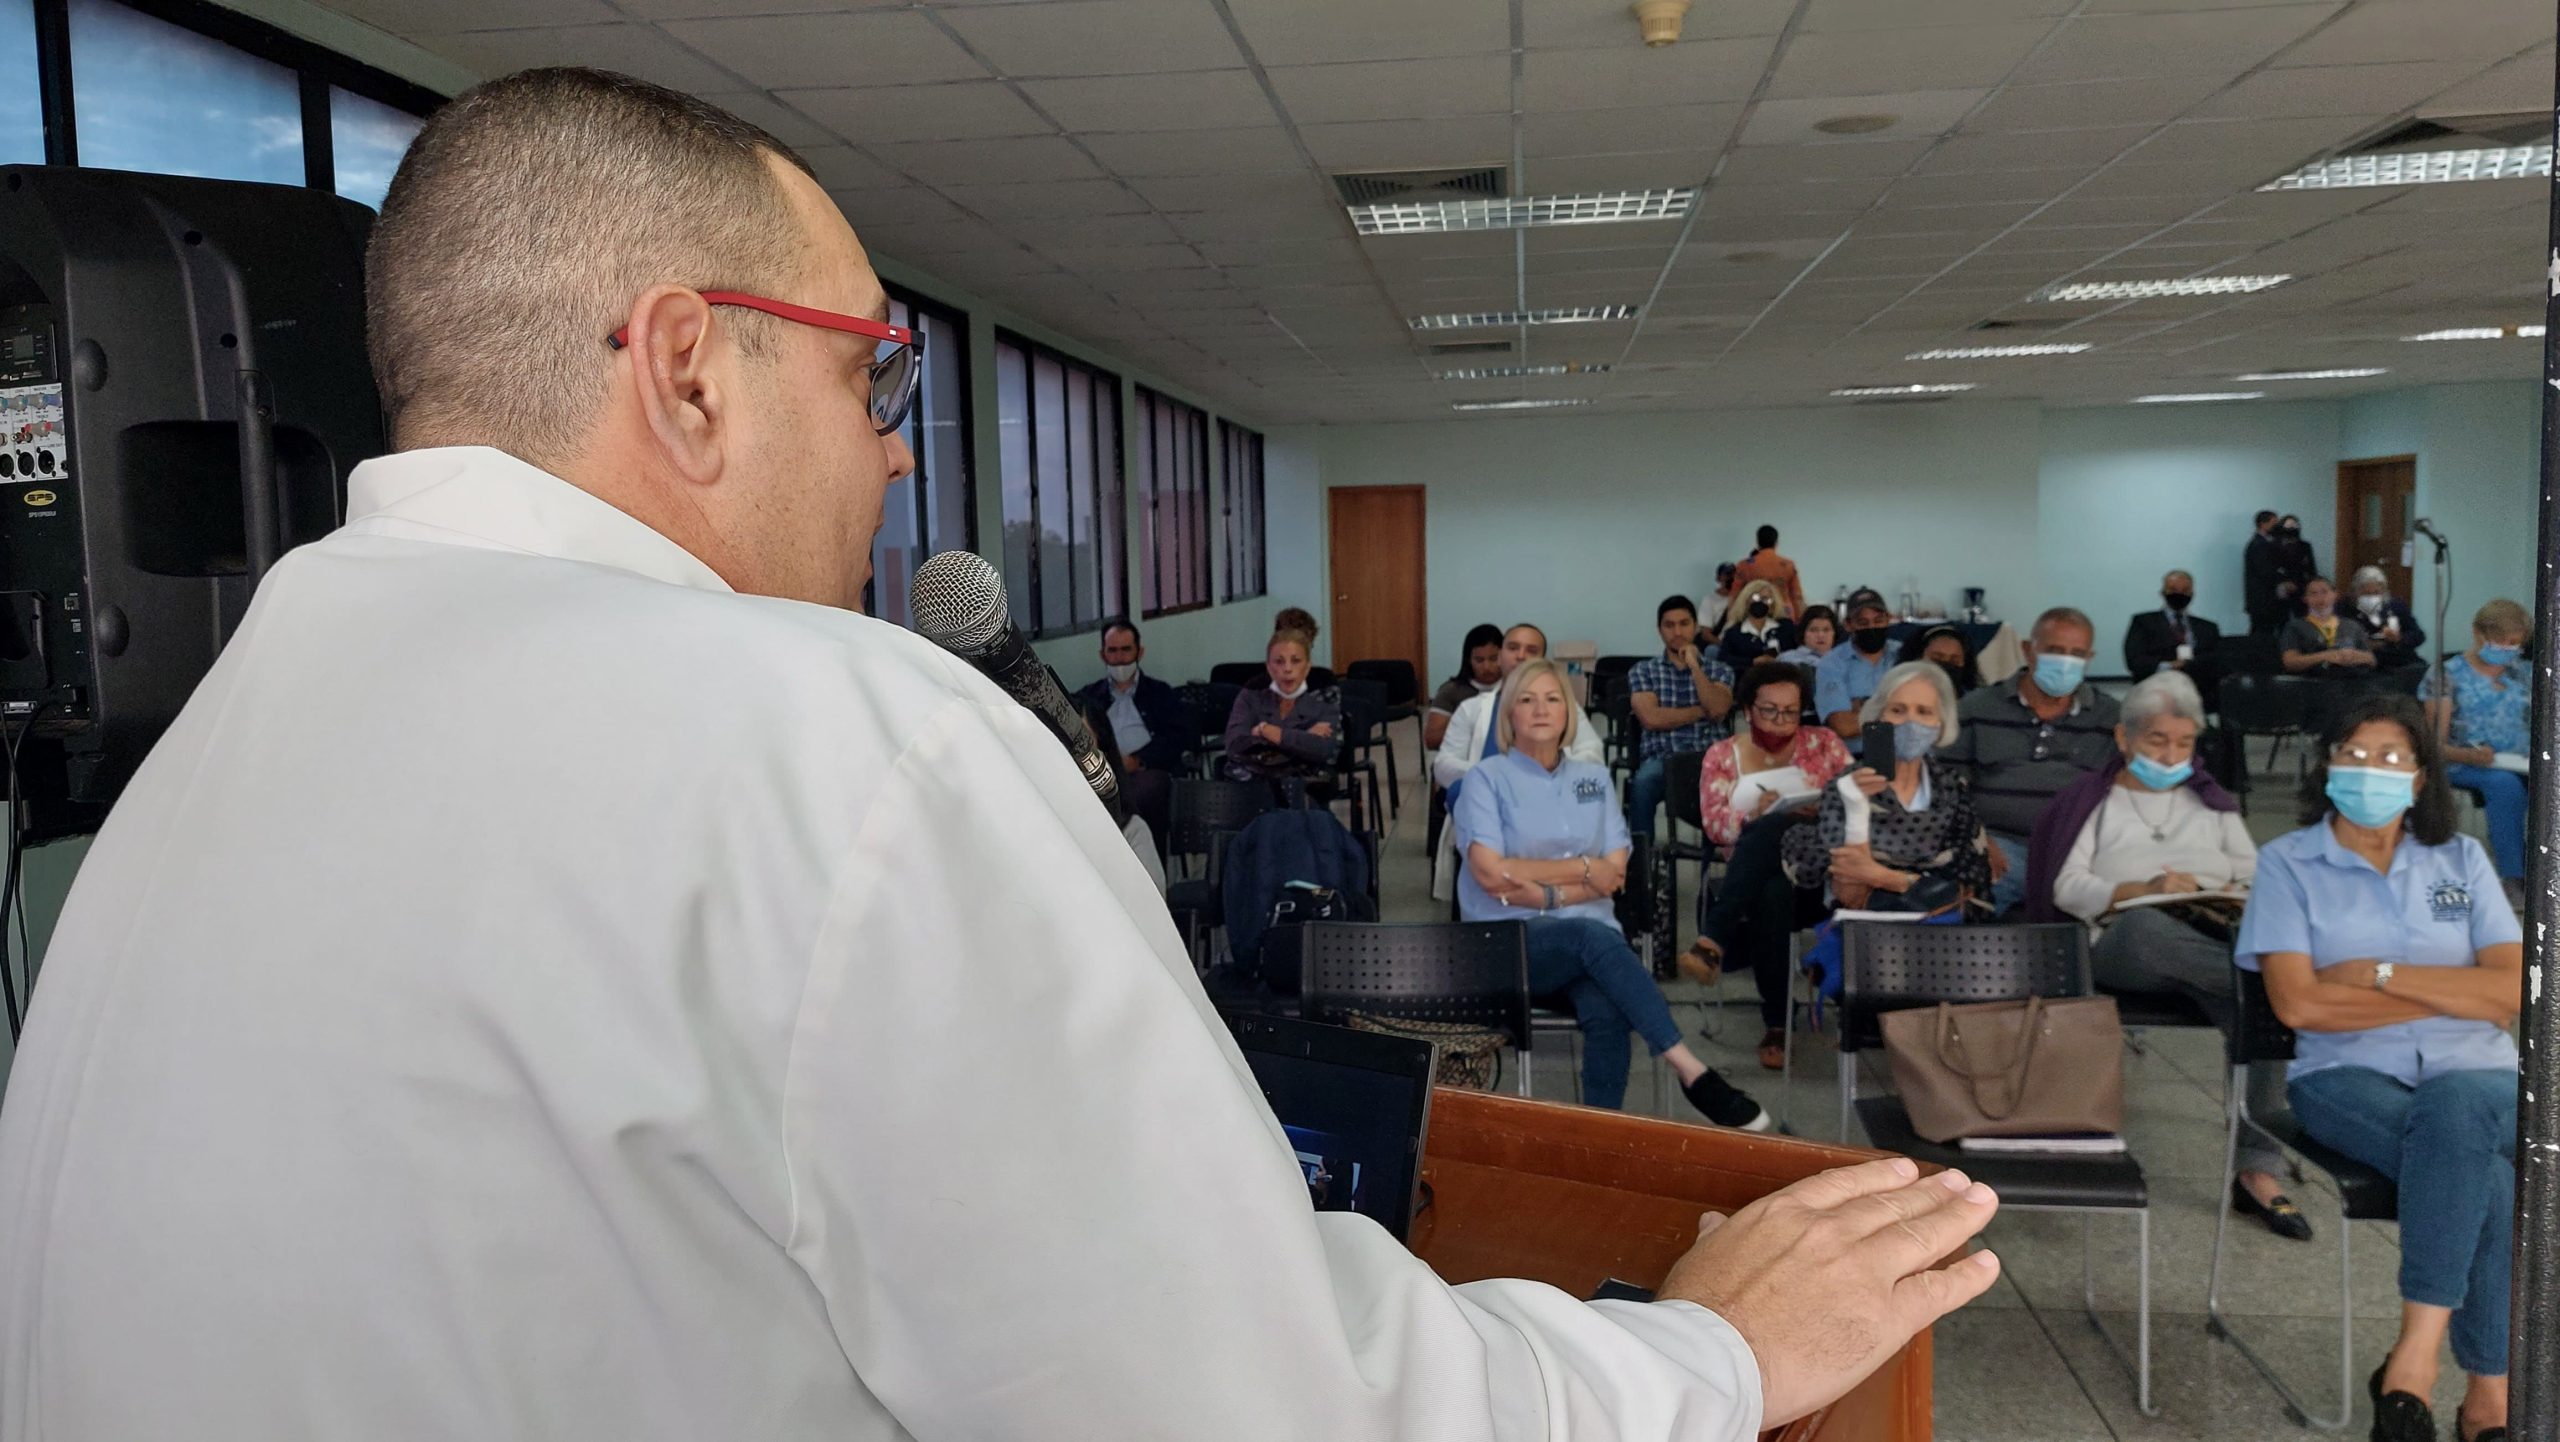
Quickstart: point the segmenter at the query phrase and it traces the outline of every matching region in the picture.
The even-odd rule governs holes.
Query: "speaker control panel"
[[[55,331],[49,311],[39,305],[0,308],[0,720],[33,717],[40,732],[78,726],[85,719],[91,654],[83,545],[63,380],[55,356]]]

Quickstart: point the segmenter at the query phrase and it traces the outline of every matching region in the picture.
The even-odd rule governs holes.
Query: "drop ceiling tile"
[[[1169,241],[1161,244],[1086,246],[1067,245],[1034,247],[1069,271],[1080,271],[1088,268],[1121,271],[1146,270],[1176,270],[1205,268],[1206,263],[1191,246]]]
[[[1233,241],[1259,239],[1317,239],[1350,234],[1350,223],[1340,206],[1309,205],[1272,208],[1260,211],[1219,210],[1169,213],[1167,217],[1185,238],[1197,242]]]
[[[1104,166],[1123,176],[1205,176],[1264,171],[1304,171],[1305,162],[1286,131],[1277,126],[1176,132],[1096,133],[1078,137]]]
[[[2545,44],[2459,83],[2430,101],[2426,108],[2432,113],[2473,114],[2536,110],[2550,103],[2553,88],[2554,60],[2551,47]]]
[[[1153,214],[1122,214],[1068,218],[1052,217],[1025,218],[1002,226],[1033,249],[1063,259],[1068,254],[1094,251],[1109,247],[1158,247],[1181,243],[1178,235],[1163,217]]]
[[[666,33],[757,86],[768,89],[879,86],[982,78],[987,69],[921,14],[905,11],[723,18],[672,22],[663,27]]]
[[[2012,85],[2000,91],[1966,127],[1967,134],[1980,134],[2139,124],[2159,125],[2176,118],[2228,83],[2229,74],[2199,72],[2117,80]]]
[[[2270,69],[2245,77],[2229,89],[2204,101],[2190,115],[2197,118],[2272,119],[2327,116],[2357,117],[2367,123],[2414,106],[2470,75],[2476,68],[2468,64],[2424,61],[2410,63]],[[2549,89],[2549,63],[2543,63],[2545,89]]]
[[[1087,217],[1145,212],[1146,202],[1117,180],[1090,178],[1086,179],[998,184],[957,184],[944,187],[942,192],[956,203],[997,220],[1037,220],[1053,217]]]
[[[1952,129],[1990,92],[1985,89],[1960,89],[1764,100],[1755,108],[1741,135],[1745,146],[1814,145],[1850,147],[1879,146],[1940,135]],[[1838,137],[1814,128],[1822,121],[1849,116],[1891,118],[1893,123],[1886,129],[1856,136]]]
[[[2069,23],[2016,77],[2020,85],[2130,77],[2216,75],[2228,78],[2272,58],[2341,9],[2343,0],[2325,0],[2321,3],[2206,12],[2082,17]]]
[[[2039,202],[2053,199],[2086,177],[2087,172],[2081,168],[1988,171],[1973,173],[1913,176],[1894,182],[1890,192],[1891,203],[1901,207],[1953,206],[2009,202]]]
[[[2553,19],[2546,6],[2485,0],[2447,6],[2438,0],[2366,0],[2284,56],[2280,63],[2289,66],[2375,63],[2406,60],[2474,58],[2485,63],[2552,39]]]
[[[1271,204],[1292,204],[1329,199],[1329,191],[1305,173],[1254,172],[1235,175],[1176,177],[1139,177],[1128,180],[1128,187],[1149,204],[1166,211],[1191,211],[1224,208],[1251,208]]]
[[[1001,81],[979,80],[936,85],[781,91],[778,98],[837,134],[862,144],[936,140],[956,140],[1055,133],[1055,129]]]
[[[1628,5],[1621,0],[1539,0],[1523,7],[1524,39],[1528,47],[1535,50],[1604,48],[1634,43],[1641,33]],[[1714,4],[1694,7],[1684,19],[1681,42],[1778,35],[1795,7],[1795,0],[1715,0]]]
[[[1509,49],[1508,17],[1504,6],[1488,4],[1448,5],[1426,0],[1230,0],[1236,23],[1256,56],[1267,66],[1495,54]]]
[[[1987,87],[2000,83],[2053,28],[2051,21],[2034,20],[1937,28],[1842,34],[1799,34],[1783,56],[1768,94],[1773,98],[1794,99],[1856,95],[1867,91],[1949,89]]]
[[[638,18],[656,21],[719,17],[733,14],[742,8],[735,0],[616,0],[616,8]],[[754,0],[753,11],[766,14],[811,13],[859,8],[865,0],[850,5],[841,0]]]
[[[2067,167],[2092,168],[2112,160],[2153,133],[2154,128],[2145,124],[2029,133],[1958,134],[1945,140],[1918,165],[1918,173],[1926,175],[1973,173],[2013,169]]]
[[[1888,179],[1903,173],[1930,151],[1932,141],[1910,140],[1851,144],[1791,145],[1744,145],[1728,154],[1716,184],[1776,184],[1807,180]]]
[[[1754,215],[1746,213],[1720,214],[1709,213],[1698,217],[1690,233],[1693,240],[1714,243],[1745,244],[1809,240],[1826,242],[1846,232],[1848,220],[1838,215]]]
[[[1376,120],[1429,118],[1510,112],[1510,63],[1507,55],[1479,55],[1442,58],[1273,67],[1266,73],[1293,121],[1301,125]]]
[[[1703,180],[1713,152],[1685,150],[1589,155],[1565,155],[1528,159],[1523,166],[1522,194],[1580,194],[1600,191],[1662,189],[1699,185]]]
[[[1019,183],[1092,177],[1100,173],[1086,156],[1063,138],[1050,136],[901,143],[874,147],[875,152],[891,165],[935,187],[981,184]]]
[[[2094,196],[2076,193],[2044,209],[2036,216],[2037,223],[2058,226],[2091,225],[2139,225],[2162,226],[2192,218],[2204,202],[2187,195],[2112,195]]]
[[[412,37],[514,27],[543,28],[610,22],[625,18],[603,0],[536,0],[532,4],[513,0],[454,0],[429,8],[402,0],[340,0],[330,7],[392,34]]]
[[[845,145],[802,147],[798,152],[822,187],[832,191],[872,190],[897,186],[904,183],[901,177],[864,154]]]
[[[1701,205],[1707,214],[1720,215],[1739,213],[1831,215],[1844,224],[1883,196],[1896,182],[1883,177],[1760,184],[1717,184],[1708,190]]]
[[[1515,252],[1519,233],[1504,230],[1367,237],[1360,243],[1363,251],[1380,267],[1438,271],[1454,263],[1486,263],[1508,260]]]
[[[2078,0],[1932,0],[1922,5],[1906,0],[1812,0],[1801,29],[1806,33],[1820,33],[1903,30],[1920,26],[1978,26],[2056,17],[2071,12]]]
[[[1358,122],[1300,127],[1300,134],[1319,163],[1336,171],[1452,167],[1503,164],[1510,155],[1510,124],[1507,116],[1485,116],[1421,120]]]
[[[1530,157],[1646,151],[1690,151],[1697,156],[1696,170],[1702,175],[1716,150],[1727,140],[1740,113],[1739,104],[1702,104],[1620,109],[1598,109],[1525,115],[1521,122],[1523,153]]]
[[[1240,127],[1269,124],[1276,118],[1268,98],[1249,72],[1240,69],[1151,75],[1138,84],[1120,77],[1090,77],[1024,81],[1021,89],[1069,131],[1133,132],[1201,129],[1205,127]]]
[[[703,94],[701,98],[766,131],[785,144],[796,148],[839,144],[843,139],[807,115],[763,91],[731,91]]]
[[[593,66],[614,70],[690,93],[739,90],[739,78],[691,53],[652,27],[635,24],[601,24],[560,27],[507,29],[419,37],[420,45],[488,78],[526,68],[557,65]]]
[[[938,12],[946,23],[1001,72],[1015,77],[1142,74],[1235,68],[1243,59],[1214,8],[1191,0],[1063,0],[1048,4],[954,8]]]
[[[1529,115],[1587,109],[1612,109],[1707,102],[1739,103],[1750,95],[1775,46],[1773,37],[1691,42],[1660,49],[1626,45],[1590,50],[1532,51],[1523,58],[1523,107]]]

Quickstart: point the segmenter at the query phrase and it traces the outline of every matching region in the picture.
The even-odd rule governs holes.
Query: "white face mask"
[[[2358,607],[2367,614],[2378,614],[2384,607],[2386,598],[2377,594],[2358,597]]]
[[[1110,679],[1115,685],[1126,686],[1130,684],[1137,678],[1139,667],[1136,663],[1106,665],[1106,671]]]
[[[1471,678],[1470,683],[1479,694],[1492,692],[1499,689],[1500,682],[1489,682],[1476,681]]]
[[[1284,689],[1276,682],[1272,683],[1270,690],[1283,699],[1294,699],[1305,694],[1308,688],[1307,682],[1303,680],[1293,689]]]

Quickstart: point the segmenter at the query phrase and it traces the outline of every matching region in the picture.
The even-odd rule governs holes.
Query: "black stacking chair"
[[[1993,926],[1935,926],[1916,923],[1854,922],[1844,927],[1843,990],[1840,1012],[1842,1139],[1847,1141],[1849,1112],[1853,1107],[1872,1145],[1922,1161],[1961,1169],[1998,1192],[2003,1210],[2074,1212],[2084,1217],[2084,1305],[2090,1324],[2135,1380],[2139,1410],[2156,1416],[2150,1393],[2150,1226],[2147,1186],[2140,1164],[2130,1155],[2058,1156],[1965,1153],[1958,1145],[1933,1143],[1918,1136],[1899,1097],[1855,1098],[1857,1052],[1881,1048],[1880,1015],[1895,1010],[1936,1005],[2092,995],[2086,928],[2076,923]],[[2100,1321],[2092,1270],[2089,1218],[2102,1214],[2133,1216],[2138,1240],[2137,1339],[2130,1359]]]
[[[1364,772],[1370,793],[1372,832],[1382,832],[1385,816],[1401,814],[1393,744],[1387,734],[1387,727],[1395,717],[1387,684],[1346,675],[1335,685],[1345,713],[1344,741],[1339,764],[1347,771]],[[1379,790],[1377,756],[1382,752],[1385,758],[1385,811],[1378,809]]]
[[[1270,682],[1265,662],[1257,660],[1248,662],[1216,663],[1211,667],[1210,680],[1217,683],[1242,688],[1265,686]]]
[[[1260,783],[1182,778],[1173,781],[1166,862],[1177,872],[1168,878],[1166,904],[1183,931],[1196,969],[1206,970],[1207,960],[1204,943],[1223,915],[1221,860],[1227,842],[1274,804],[1270,787]]]
[[[1306,1019],[1339,1024],[1351,1010],[1409,1019],[1477,1026],[1505,1035],[1521,1055],[1515,1090],[1530,1095],[1531,1026],[1525,923],[1515,922],[1390,925],[1314,921],[1301,928],[1301,1012]]]
[[[2307,734],[2312,706],[2308,683],[2299,678],[2243,672],[2226,676],[2219,689],[2217,708],[2224,727],[2237,735],[2241,756],[2238,794],[2245,812],[2251,791],[2245,759],[2245,741],[2250,735],[2273,737],[2267,769],[2272,770],[2285,742]],[[2305,755],[2297,755],[2297,778],[2308,770]]]
[[[1619,784],[1623,795],[1624,778],[1630,776],[1638,763],[1636,755],[1637,727],[1632,714],[1631,693],[1624,688],[1623,679],[1610,685],[1603,699],[1599,682],[1595,677],[1595,717],[1604,729],[1603,749],[1605,764]]]
[[[1716,857],[1704,834],[1700,795],[1703,751],[1680,751],[1666,757],[1666,808],[1671,824],[1669,835],[1658,852],[1670,870],[1670,915],[1678,916],[1677,895],[1678,866],[1682,861],[1693,862],[1698,866],[1697,917],[1702,922],[1708,893],[1708,872]]]
[[[2358,1221],[2397,1222],[2397,1186],[2388,1176],[2309,1137],[2289,1113],[2260,1117],[2247,1111],[2247,1067],[2251,1062],[2291,1060],[2295,1049],[2295,1035],[2273,1014],[2260,973],[2236,968],[2234,1011],[2225,1031],[2228,1078],[2226,1154],[2221,1187],[2217,1191],[2217,1222],[2207,1296],[2207,1330],[2235,1347],[2279,1395],[2292,1421],[2333,1431],[2346,1427],[2353,1413],[2356,1390],[2353,1318],[2351,1224]],[[2335,1417],[2312,1417],[2303,1401],[2235,1330],[2219,1304],[2219,1283],[2231,1209],[2223,1203],[2236,1179],[2238,1137],[2243,1125],[2254,1128],[2328,1175],[2340,1198],[2339,1248],[2341,1293],[2340,1391]]]
[[[1189,714],[1195,730],[1188,749],[1204,776],[1213,776],[1217,759],[1222,755],[1225,726],[1233,710],[1239,687],[1222,683],[1194,681],[1177,687],[1177,694]]]
[[[1385,687],[1386,711],[1382,722],[1389,727],[1398,722],[1411,719],[1417,726],[1417,756],[1422,755],[1423,709],[1425,698],[1419,679],[1411,662],[1400,659],[1373,659],[1352,661],[1344,672],[1345,679],[1374,682]],[[1388,777],[1392,793],[1395,775],[1391,747]]]

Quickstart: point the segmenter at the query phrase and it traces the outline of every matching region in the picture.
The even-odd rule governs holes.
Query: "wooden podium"
[[[1585,1298],[1610,1277],[1654,1289],[1694,1240],[1701,1211],[1732,1211],[1803,1177],[1880,1153],[1441,1087],[1433,1095],[1423,1174],[1428,1191],[1411,1233],[1412,1250],[1450,1284],[1503,1276],[1537,1280]],[[1791,1442],[1918,1442],[1932,1431],[1931,1337],[1926,1331],[1837,1403],[1768,1436]]]

